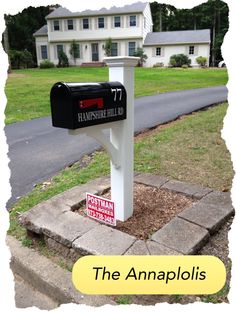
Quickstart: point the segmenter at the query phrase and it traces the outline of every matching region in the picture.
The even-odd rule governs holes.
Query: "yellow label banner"
[[[226,270],[222,261],[216,257],[212,256],[130,256],[88,256],[82,257],[74,264],[72,272],[72,280],[75,287],[81,292],[85,294],[158,294],[213,294],[219,291],[224,286],[226,279]]]

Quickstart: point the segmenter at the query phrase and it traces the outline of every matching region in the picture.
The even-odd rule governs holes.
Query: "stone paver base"
[[[85,193],[87,192],[100,195],[109,189],[110,185],[110,181],[108,177],[99,178],[84,185],[75,187],[52,198],[39,204],[20,216],[19,220],[22,225],[29,230],[34,233],[44,236],[48,247],[61,253],[65,247],[63,254],[75,261],[77,256],[90,255],[166,255],[195,254],[208,240],[211,234],[215,232],[234,212],[231,201],[230,194],[216,191],[193,184],[182,182],[151,174],[136,174],[134,178],[135,182],[140,183],[162,189],[166,189],[193,197],[196,201],[191,207],[186,209],[162,228],[153,234],[150,240],[144,241],[138,239],[125,233],[74,213],[71,209],[78,208],[85,200]]]

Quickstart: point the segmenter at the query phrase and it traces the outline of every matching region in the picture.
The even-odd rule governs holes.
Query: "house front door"
[[[99,61],[99,56],[98,47],[98,43],[93,43],[91,44],[92,56],[92,61]]]

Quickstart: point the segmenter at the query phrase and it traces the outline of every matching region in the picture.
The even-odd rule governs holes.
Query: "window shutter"
[[[104,17],[104,28],[107,29],[107,17]]]
[[[75,18],[73,21],[73,25],[75,32],[77,29],[77,20]]]
[[[139,20],[139,15],[136,15],[136,27],[139,27],[140,20],[139,22],[140,18]]]
[[[165,55],[165,47],[161,47],[161,57],[164,57]]]
[[[121,54],[121,44],[119,41],[117,44],[117,55],[120,56]]]
[[[114,29],[115,28],[114,23],[115,25],[115,16],[111,16],[110,19],[111,26],[110,24],[111,29]]]
[[[37,46],[37,59],[42,59],[41,48],[41,46]]]
[[[120,26],[121,24],[121,28],[124,28],[124,19],[125,17],[124,16],[120,16],[120,24],[121,22]]]
[[[80,58],[81,60],[83,57],[83,48],[82,44],[79,44]]]
[[[82,19],[80,19],[82,18],[78,19],[78,30],[82,30]]]
[[[66,21],[65,19],[64,24],[64,30],[67,31],[68,29],[67,19]]]
[[[156,47],[153,47],[152,50],[152,57],[156,57]]]
[[[124,17],[126,18],[126,27],[130,27],[129,23],[130,21],[130,20],[129,16]]]
[[[59,20],[59,30],[62,31],[63,31],[63,21],[61,20]]]
[[[127,55],[128,57],[129,53],[129,44],[127,41],[125,44],[125,55]]]
[[[98,29],[98,22],[99,24],[98,18],[95,18],[94,20],[95,26],[94,24],[94,29]],[[89,29],[90,27],[90,19],[89,21]]]
[[[194,48],[194,56],[197,56],[198,55],[199,47],[195,45]]]
[[[54,59],[58,59],[57,52],[57,47],[58,46],[54,45]]]

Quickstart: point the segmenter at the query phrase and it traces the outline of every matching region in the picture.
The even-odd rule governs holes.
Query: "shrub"
[[[207,58],[205,57],[200,56],[196,58],[196,60],[199,65],[199,66],[204,67],[205,67],[207,62]]]
[[[9,51],[9,55],[11,63],[12,68],[20,69],[21,68],[28,68],[34,66],[32,54],[27,50],[26,49],[22,51],[16,50],[11,50]]]
[[[40,69],[54,68],[52,67],[54,67],[54,63],[46,59],[47,60],[42,61],[40,64]]]
[[[189,66],[187,64],[183,64],[182,67],[183,69],[187,69]]]
[[[140,58],[138,62],[138,66],[142,67],[144,63],[145,61],[146,63],[147,58],[148,58],[146,54],[144,54],[144,50],[142,48],[138,47],[136,51],[133,54],[133,56],[138,57]]]
[[[164,63],[162,62],[158,62],[154,64],[153,67],[153,68],[157,68],[164,67]]]
[[[189,57],[183,54],[175,54],[177,55],[172,55],[170,58],[170,65],[173,67],[182,67],[184,65],[188,65],[188,67],[191,63],[191,59],[187,58]]]
[[[60,51],[58,57],[59,61],[58,63],[58,67],[68,67],[69,65],[69,61],[67,55],[62,51]]]

